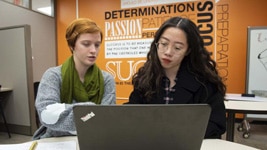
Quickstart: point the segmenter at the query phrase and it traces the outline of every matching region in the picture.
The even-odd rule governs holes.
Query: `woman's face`
[[[158,48],[157,53],[161,64],[165,71],[171,70],[173,71],[177,71],[183,59],[186,55],[188,50],[188,44],[185,32],[180,29],[172,27],[165,29],[158,42],[157,47]]]
[[[95,62],[99,53],[101,42],[101,37],[100,32],[96,32],[98,33],[85,33],[80,35],[77,39],[75,43],[75,45],[73,49],[73,54],[74,60],[76,65],[80,65],[85,67],[89,67],[93,65]]]

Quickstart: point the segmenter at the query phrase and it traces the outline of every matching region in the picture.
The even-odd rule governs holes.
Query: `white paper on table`
[[[6,144],[0,145],[0,150],[29,150],[30,146],[31,146],[32,142],[26,142],[28,143],[13,144]]]
[[[76,141],[64,141],[62,142],[38,142],[38,143],[35,148],[35,150],[76,150]],[[32,142],[25,142],[27,143],[15,144],[10,144],[0,145],[0,150],[29,150],[30,146],[31,146]]]
[[[76,150],[76,141],[64,141],[62,142],[46,142],[38,143],[38,144],[35,150]]]

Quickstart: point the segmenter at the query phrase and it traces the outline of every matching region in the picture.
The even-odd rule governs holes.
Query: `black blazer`
[[[225,133],[226,127],[226,114],[224,102],[224,96],[216,90],[215,85],[206,82],[202,82],[196,79],[194,75],[190,73],[186,68],[181,66],[181,67],[177,75],[177,79],[176,84],[174,87],[176,90],[173,96],[173,101],[169,101],[169,104],[187,104],[202,103],[206,103],[210,105],[212,110],[210,116],[209,121],[205,135],[205,138],[221,138],[221,135]],[[142,91],[139,91],[134,89],[130,95],[128,104],[165,104],[163,97],[164,90],[162,85],[162,88],[159,93],[154,94],[152,100],[148,102],[142,95]]]

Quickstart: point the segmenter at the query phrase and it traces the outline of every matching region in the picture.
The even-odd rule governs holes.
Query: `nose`
[[[172,47],[169,45],[168,44],[166,51],[165,50],[165,55],[171,56],[173,53]]]
[[[96,53],[97,49],[97,47],[96,46],[92,44],[89,48],[90,53]]]

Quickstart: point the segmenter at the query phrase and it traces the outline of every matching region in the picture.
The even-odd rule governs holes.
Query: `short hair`
[[[72,51],[75,45],[76,41],[81,34],[86,33],[95,33],[100,32],[101,37],[101,41],[102,43],[103,34],[101,29],[93,20],[86,18],[80,18],[73,20],[69,25],[66,30],[66,33],[65,37],[67,41],[69,47],[70,47],[72,53]]]

